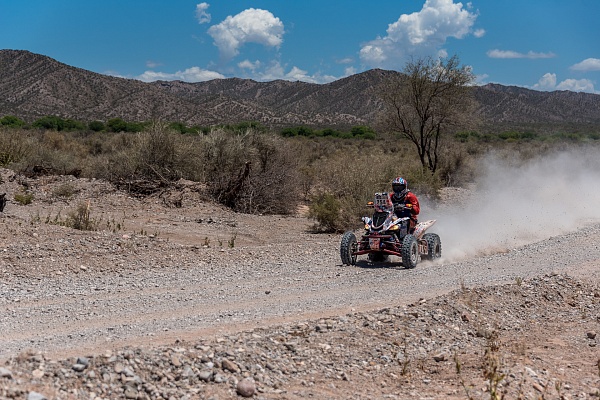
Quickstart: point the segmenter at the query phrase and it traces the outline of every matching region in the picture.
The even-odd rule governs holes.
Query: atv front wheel
[[[427,241],[427,254],[422,256],[423,259],[429,260],[433,260],[441,257],[441,242],[440,238],[437,234],[433,233],[427,233],[423,235],[423,240]]]
[[[356,265],[357,255],[352,253],[354,253],[357,251],[357,240],[355,235],[352,231],[348,231],[343,234],[341,241],[340,248],[340,253],[342,264],[347,265]]]
[[[405,268],[411,269],[416,267],[418,260],[419,256],[418,243],[416,237],[411,234],[407,234],[403,239],[401,252],[402,256],[402,263]]]

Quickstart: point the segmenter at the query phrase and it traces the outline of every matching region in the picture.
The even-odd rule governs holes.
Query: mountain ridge
[[[209,125],[247,121],[257,121],[269,126],[283,126],[304,125],[319,127],[342,127],[374,124],[383,105],[377,95],[377,87],[388,77],[399,72],[377,69],[373,69],[324,84],[279,80],[263,82],[239,78],[227,78],[194,83],[179,81],[142,82],[138,80],[104,75],[68,65],[46,56],[22,50],[0,50],[0,116],[13,115],[31,121],[46,115],[53,115],[87,121],[120,118],[130,121],[145,121],[153,119],[182,122],[191,125]],[[489,125],[550,124],[600,125],[600,95],[566,91],[542,92],[520,87],[489,83],[474,88],[477,104],[475,116]]]

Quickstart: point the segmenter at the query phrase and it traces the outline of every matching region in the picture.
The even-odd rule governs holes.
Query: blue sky
[[[462,63],[471,66],[479,84],[496,83],[526,87],[538,90],[568,90],[600,93],[600,0],[476,0],[461,2],[449,0],[209,0],[205,2],[182,0],[0,0],[0,48],[25,50],[49,56],[63,63],[99,73],[149,81],[161,79],[194,82],[220,78],[238,77],[264,81],[280,79],[325,83],[373,68],[401,70],[410,57],[458,55]]]

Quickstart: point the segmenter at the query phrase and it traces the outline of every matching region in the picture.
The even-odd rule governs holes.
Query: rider
[[[417,196],[408,189],[407,181],[401,177],[396,177],[392,182],[392,187],[393,191],[390,195],[390,199],[394,205],[396,216],[400,218],[405,217],[410,217],[409,228],[409,233],[412,233],[417,223],[417,217],[420,211],[420,205]]]

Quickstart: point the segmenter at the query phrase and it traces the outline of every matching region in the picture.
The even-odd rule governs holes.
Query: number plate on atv
[[[380,246],[380,239],[378,238],[370,238],[369,241],[369,246],[370,248],[375,250],[379,250]]]

